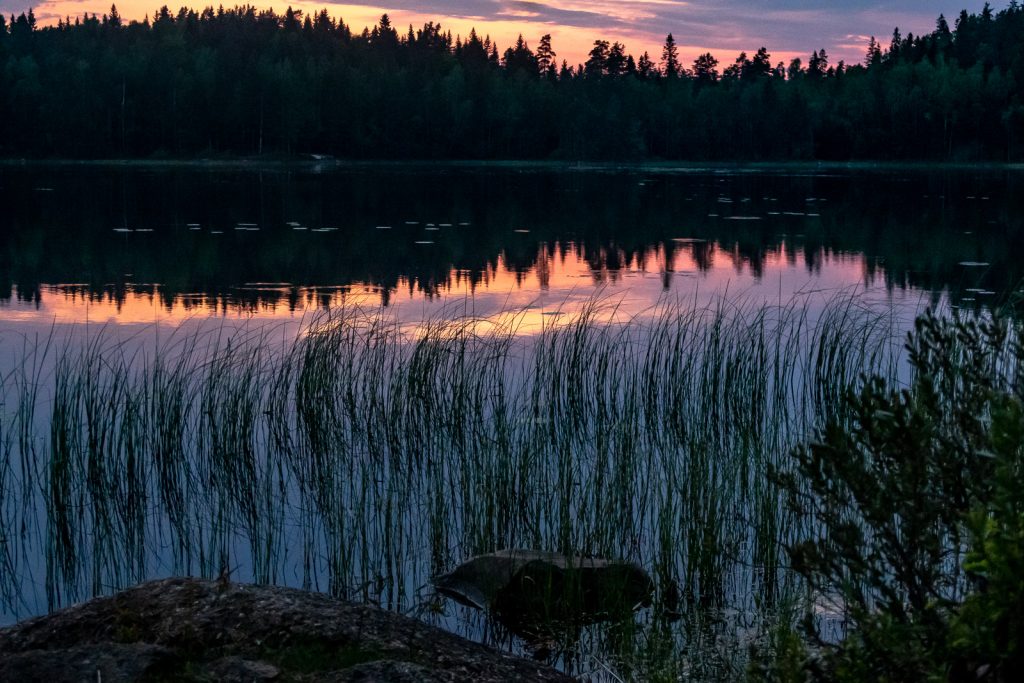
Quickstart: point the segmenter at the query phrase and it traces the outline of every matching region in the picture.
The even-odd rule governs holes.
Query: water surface
[[[507,308],[533,305],[547,313],[590,297],[595,290],[623,296],[630,310],[641,310],[662,295],[706,299],[728,291],[784,300],[795,292],[858,287],[871,300],[952,296],[953,304],[974,307],[999,301],[1020,276],[1021,198],[1018,176],[996,173],[774,173],[559,172],[523,169],[373,169],[240,171],[88,167],[6,167],[0,170],[0,195],[6,208],[0,220],[0,317],[5,327],[53,322],[174,323],[200,315],[286,320],[307,309],[348,303],[392,307],[411,320],[453,304],[485,316]]]
[[[628,630],[589,625],[551,656],[572,672],[609,671],[646,678],[667,651],[674,666],[697,677],[742,674],[744,653],[799,595],[780,548],[807,531],[787,513],[764,475],[839,407],[843,389],[865,372],[902,377],[901,341],[915,314],[930,304],[974,310],[1015,304],[1024,228],[1019,176],[994,172],[783,172],[372,167],[332,169],[221,170],[32,166],[0,168],[0,412],[0,621],[23,618],[138,581],[171,574],[215,575],[228,566],[236,578],[302,586],[383,605],[521,653],[537,649],[476,614],[436,598],[429,579],[473,554],[514,547],[619,557],[639,563],[656,579],[656,604]],[[682,604],[683,619],[665,624],[666,603]]]

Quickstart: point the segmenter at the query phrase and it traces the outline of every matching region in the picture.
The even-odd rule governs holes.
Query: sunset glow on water
[[[725,300],[784,305],[797,297],[824,300],[839,293],[856,293],[868,306],[922,306],[952,294],[957,305],[985,306],[1017,276],[998,241],[1011,197],[1008,188],[984,178],[915,176],[886,185],[878,176],[590,173],[448,170],[439,172],[377,170],[300,173],[169,172],[97,170],[88,174],[40,169],[29,174],[7,172],[5,193],[24,197],[0,233],[8,255],[0,279],[0,332],[73,324],[96,326],[178,325],[199,320],[295,322],[316,311],[342,307],[381,311],[407,326],[438,317],[518,315],[522,334],[569,318],[594,301],[612,302],[620,319],[641,314],[667,298],[702,308]],[[602,205],[587,201],[595,192],[606,199]]]
[[[84,285],[46,284],[31,298],[14,291],[12,297],[0,304],[0,329],[15,331],[67,325],[114,326],[176,326],[206,321],[286,323],[296,322],[317,311],[347,307],[393,315],[400,323],[413,326],[426,319],[466,317],[493,319],[514,316],[518,332],[527,334],[573,318],[583,308],[600,301],[612,307],[618,320],[648,313],[660,299],[674,300],[697,306],[710,306],[724,300],[783,305],[794,298],[809,297],[822,302],[841,293],[858,293],[862,299],[883,305],[919,300],[923,295],[910,291],[891,292],[860,256],[819,252],[810,264],[806,255],[783,244],[781,250],[767,253],[755,272],[745,257],[720,245],[698,242],[653,249],[640,256],[606,252],[591,259],[571,247],[539,248],[536,265],[526,270],[513,269],[501,255],[494,266],[479,274],[454,269],[440,285],[401,277],[393,288],[358,282],[335,286],[307,287],[285,283],[245,283],[222,295],[165,292],[160,285],[127,285],[117,291],[92,291]]]

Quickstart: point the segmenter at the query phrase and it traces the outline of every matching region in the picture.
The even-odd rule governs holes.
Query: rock
[[[217,660],[209,664],[207,669],[212,676],[221,683],[253,683],[265,681],[272,681],[279,678],[281,672],[278,668],[264,661],[254,661],[235,656],[229,656]]]
[[[449,681],[572,680],[555,670],[532,661],[512,657],[417,621],[370,606],[355,605],[319,594],[274,587],[228,584],[181,578],[152,582],[0,630],[0,680],[97,681],[97,670],[102,681],[174,680],[303,681],[406,680]]]
[[[77,683],[81,681],[129,681],[156,678],[160,678],[164,672],[178,669],[177,656],[169,649],[155,645],[140,643],[128,644],[104,643],[54,649],[36,649],[14,653],[0,652],[0,680],[13,681],[46,681],[50,683]]]
[[[449,672],[434,671],[426,667],[407,662],[381,660],[354,666],[338,675],[334,680],[340,683],[444,683],[457,679]]]
[[[504,550],[498,552],[474,557],[461,564],[449,573],[435,578],[434,584],[439,592],[469,606],[481,609],[488,609],[499,592],[511,583],[513,577],[518,570],[531,561],[545,556],[556,560],[556,555],[528,551]]]
[[[468,605],[488,610],[513,631],[532,637],[546,625],[569,624],[576,625],[621,617],[651,602],[654,586],[648,574],[636,564],[606,559],[575,557],[552,553],[522,550],[505,550],[471,558],[450,573],[437,578],[434,583],[438,591]]]

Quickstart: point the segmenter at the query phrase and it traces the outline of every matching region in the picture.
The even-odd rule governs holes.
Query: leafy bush
[[[804,643],[795,645],[787,632],[776,637],[775,662],[766,672],[776,679],[879,681],[952,680],[1024,681],[1021,659],[1024,605],[1024,354],[1017,328],[1001,320],[942,320],[929,313],[918,321],[907,346],[914,375],[906,388],[893,388],[879,378],[868,378],[846,398],[848,412],[828,424],[813,443],[797,450],[793,469],[772,474],[788,493],[789,506],[808,521],[810,539],[788,548],[793,568],[806,579],[813,601],[840,605],[844,614],[843,637],[828,636],[828,621],[809,612],[802,624]]]

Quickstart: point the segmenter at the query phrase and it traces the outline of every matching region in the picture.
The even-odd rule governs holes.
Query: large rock
[[[373,607],[349,604],[324,595],[283,588],[216,583],[192,579],[171,579],[141,585],[110,597],[97,599],[0,631],[0,680],[95,681],[191,680],[280,681],[418,680],[443,681],[571,680],[559,672],[534,662],[511,657],[408,618]]]
[[[0,681],[131,681],[161,678],[163,673],[174,668],[178,658],[170,649],[154,645],[141,643],[122,644],[118,643],[105,643],[101,645],[92,644],[50,649],[34,649],[22,652],[0,652]]]
[[[555,630],[608,619],[622,618],[640,607],[650,605],[654,586],[648,574],[636,564],[598,558],[589,558],[526,550],[505,550],[472,558],[448,574],[435,578],[435,585],[438,591],[468,605],[488,610],[500,621],[517,633],[531,637]]]

